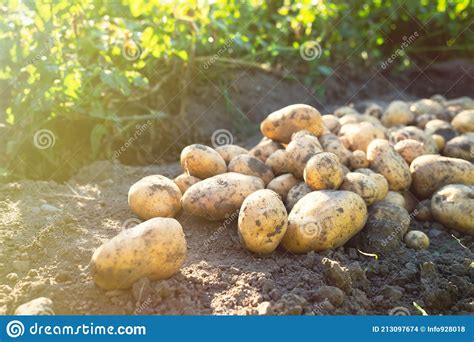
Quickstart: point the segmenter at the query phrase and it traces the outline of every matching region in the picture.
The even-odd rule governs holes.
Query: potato
[[[410,110],[409,106],[406,102],[397,100],[390,103],[385,111],[382,116],[381,119],[382,124],[386,127],[392,127],[398,125],[408,125],[414,120],[415,116]]]
[[[303,178],[304,169],[309,159],[316,154],[322,152],[322,148],[317,137],[309,135],[298,135],[289,143],[286,149],[286,153],[290,170],[295,176],[299,178]]]
[[[397,206],[404,208],[405,208],[406,202],[405,204],[405,199],[403,195],[401,193],[393,191],[388,191],[388,192],[386,196],[383,200],[384,203],[390,203]]]
[[[351,107],[347,106],[343,106],[335,110],[334,113],[335,116],[340,118],[344,117],[348,115],[354,115],[352,116],[360,115],[358,112],[358,111]]]
[[[442,151],[443,155],[448,157],[464,159],[473,162],[474,160],[474,133],[471,133],[456,137],[448,141]]]
[[[405,161],[386,140],[376,139],[371,142],[367,150],[367,158],[370,164],[370,168],[374,171],[384,176],[389,184],[389,189],[396,191],[407,189],[411,183],[411,177],[409,167]]]
[[[430,114],[424,114],[417,116],[416,119],[415,118],[416,126],[422,129],[424,129],[425,128],[427,123],[432,120],[436,120],[438,118],[434,115]]]
[[[183,208],[188,213],[205,218],[212,221],[223,220],[239,210],[242,203],[247,196],[256,191],[264,188],[263,179],[238,173],[230,172],[206,179],[192,186],[186,191],[181,200]]]
[[[182,168],[190,175],[203,179],[211,177],[218,174],[225,173],[227,170],[226,163],[219,153],[207,146],[199,144],[194,144],[186,147],[182,150],[180,158]]]
[[[472,110],[466,110],[462,111],[455,116],[451,122],[451,124],[458,132],[463,133],[470,132],[474,132],[474,110],[470,109]]]
[[[457,132],[455,130],[449,123],[442,120],[437,119],[435,120],[428,121],[425,127],[425,133],[429,136],[436,134],[443,136],[446,142],[447,142],[457,136]]]
[[[153,218],[130,229],[125,230],[101,246],[94,252],[91,262],[93,279],[98,286],[106,290],[130,288],[140,278],[147,277],[151,280],[157,280],[166,279],[177,273],[183,264],[185,259],[187,248],[183,230],[179,222],[171,218]]]
[[[289,212],[297,202],[303,197],[309,193],[313,191],[305,182],[300,182],[294,186],[289,190],[285,200],[285,205]]]
[[[192,185],[197,183],[202,180],[196,177],[185,174],[181,174],[174,179],[174,181],[179,188],[181,192],[182,193],[183,193]]]
[[[328,114],[329,115],[324,115],[323,114],[322,119],[326,127],[333,133],[337,133],[341,125],[338,117],[334,115]]]
[[[395,144],[402,140],[411,139],[419,141],[423,143],[428,153],[437,153],[438,149],[436,144],[432,137],[428,135],[422,130],[417,127],[412,126],[408,126],[403,128],[397,129],[391,132],[389,136],[389,141],[393,144]]]
[[[417,250],[426,249],[429,247],[430,242],[428,236],[424,233],[420,231],[416,230],[411,230],[413,231],[410,231],[405,235],[404,240],[405,244],[409,247]]]
[[[179,187],[172,180],[160,175],[151,175],[143,178],[131,186],[128,193],[128,203],[131,210],[140,217],[146,220],[155,217],[173,217],[180,211],[181,207],[180,202],[182,193]]]
[[[339,159],[342,164],[347,165],[349,164],[349,161],[352,154],[346,147],[342,144],[337,136],[333,134],[323,134],[319,139],[324,151],[334,153]]]
[[[279,194],[283,201],[284,200],[285,200],[288,193],[290,189],[300,182],[296,177],[289,173],[278,176],[278,177],[274,178],[271,182],[268,183],[267,188]]]
[[[365,113],[367,115],[378,118],[379,120],[382,116],[384,111],[382,107],[379,105],[375,103],[372,103],[366,108]]]
[[[443,187],[434,194],[431,200],[431,204],[432,214],[435,220],[446,226],[462,233],[474,236],[474,186],[461,184],[451,184]]]
[[[344,176],[343,169],[338,157],[335,154],[327,152],[322,152],[311,157],[308,161],[304,170],[304,180],[312,189],[316,190],[337,189],[342,183]]]
[[[311,251],[320,251],[337,248],[345,244],[349,239],[360,231],[364,227],[367,217],[367,209],[364,200],[355,193],[347,191],[340,191],[322,190],[312,192],[306,195],[295,204],[288,217],[288,229],[282,241],[283,246],[291,252],[296,253],[305,253]]]
[[[357,169],[353,171],[355,172],[362,173],[370,176],[372,179],[377,185],[377,196],[375,202],[378,202],[383,200],[387,195],[389,190],[388,189],[388,183],[384,176],[380,174],[376,173],[369,169],[365,168],[360,168],[362,169]]]
[[[277,142],[267,138],[263,138],[256,146],[249,151],[249,155],[253,156],[257,158],[263,162],[265,162],[268,157],[276,151],[283,148],[281,144]]]
[[[474,166],[470,163],[462,159],[445,157],[437,155],[424,155],[415,159],[410,166],[410,171],[412,175],[412,191],[418,198],[423,199],[428,198],[433,192],[445,185],[457,183],[474,185]]]
[[[431,199],[425,199],[427,200],[423,200],[417,204],[414,212],[415,216],[416,219],[420,221],[432,221],[431,204]]]
[[[240,210],[238,220],[238,231],[240,239],[244,246],[250,251],[261,254],[268,254],[272,252],[276,249],[286,232],[288,223],[288,217],[287,212],[278,194],[268,189],[263,189],[255,192],[248,196],[244,201]]]
[[[368,122],[363,122],[355,124],[347,124],[342,126],[339,132],[339,136],[343,136],[348,138],[350,145],[350,149],[353,151],[358,150],[367,151],[367,148],[371,141],[375,139],[383,139],[385,136],[384,132],[373,124]]]
[[[421,155],[427,154],[429,152],[425,148],[423,143],[416,140],[411,139],[407,139],[398,142],[394,147],[394,148],[402,157],[406,162],[409,166],[412,161],[416,158]]]
[[[225,161],[228,164],[235,156],[243,154],[248,154],[249,152],[248,150],[244,148],[237,145],[230,144],[226,144],[226,145],[219,146],[215,148],[215,149]]]
[[[438,117],[443,115],[444,113],[444,108],[440,103],[430,99],[423,99],[418,101],[417,101],[410,106],[410,110],[416,114],[418,115],[425,114],[430,114],[435,115]]]
[[[434,134],[430,136],[435,142],[437,147],[437,151],[441,151],[444,148],[445,144],[445,140],[442,136],[437,134]]]
[[[339,189],[353,192],[359,195],[364,200],[367,205],[371,205],[377,200],[378,192],[377,184],[370,175],[365,174],[357,172],[352,172],[345,175],[342,183]]]
[[[238,155],[232,159],[229,163],[228,168],[229,172],[235,172],[251,176],[260,177],[267,185],[274,177],[274,173],[273,175],[272,169],[263,162],[255,157],[248,155]]]
[[[347,114],[339,119],[340,125],[341,123],[341,128],[343,125],[352,124],[356,124],[361,122],[360,118],[360,114],[352,115],[354,114]]]
[[[291,139],[292,134],[300,130],[305,129],[319,136],[323,133],[324,124],[321,115],[318,110],[308,105],[302,104],[297,104],[293,105],[290,105],[270,114],[261,124],[261,131],[264,136],[273,140],[285,143],[289,143]]]
[[[355,150],[350,157],[350,165],[351,169],[368,168],[369,166],[369,161],[367,160],[365,152],[360,150]]]
[[[276,175],[280,175],[284,173],[288,173],[290,169],[289,168],[286,153],[287,152],[283,149],[279,149],[274,152],[266,159],[265,164],[271,168],[275,176]]]

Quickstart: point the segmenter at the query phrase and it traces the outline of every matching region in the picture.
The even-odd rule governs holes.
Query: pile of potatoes
[[[429,248],[429,238],[421,231],[409,231],[410,220],[430,221],[435,220],[462,233],[474,235],[474,101],[469,98],[450,100],[439,95],[414,102],[394,101],[384,108],[371,104],[363,114],[351,107],[341,107],[331,114],[321,115],[317,109],[305,104],[291,105],[268,115],[261,124],[262,140],[250,150],[236,145],[225,145],[214,148],[199,144],[190,145],[183,149],[180,160],[184,172],[173,180],[160,175],[153,175],[141,179],[130,188],[127,200],[132,211],[146,221],[121,233],[98,249],[92,259],[93,276],[98,286],[108,289],[130,287],[138,278],[165,279],[177,272],[183,264],[187,252],[182,226],[174,218],[181,211],[213,221],[225,220],[238,212],[238,231],[243,247],[255,253],[264,254],[272,253],[279,245],[293,253],[302,253],[332,249],[351,243],[368,252],[384,252],[404,244],[415,249]]]

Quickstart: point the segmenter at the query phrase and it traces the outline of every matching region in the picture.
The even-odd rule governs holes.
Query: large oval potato
[[[155,217],[173,217],[180,211],[181,207],[180,202],[182,193],[178,185],[170,179],[161,175],[152,175],[143,178],[131,186],[128,193],[128,203],[131,210],[141,218],[146,220]]]
[[[474,110],[470,109],[472,110],[466,110],[462,111],[455,116],[451,122],[452,126],[459,132],[464,133],[470,132],[474,132]]]
[[[377,184],[377,196],[375,202],[378,202],[383,200],[387,195],[389,191],[388,187],[388,183],[384,176],[371,170],[372,169],[364,168],[360,168],[362,169],[357,169],[353,171],[355,172],[362,173],[370,176],[373,181]]]
[[[229,172],[235,172],[251,176],[260,177],[267,185],[274,177],[274,175],[271,168],[263,162],[255,157],[248,155],[243,154],[235,157],[229,162],[228,169]]]
[[[414,120],[415,116],[410,109],[409,105],[403,101],[396,100],[391,102],[383,114],[381,120],[382,124],[387,127],[392,127],[398,125],[408,125]]]
[[[279,149],[274,152],[266,159],[265,164],[271,167],[272,170],[275,175],[281,175],[281,174],[289,172],[290,170],[287,159],[286,152],[284,149]]]
[[[194,144],[186,147],[182,150],[180,158],[182,168],[190,175],[203,179],[211,177],[218,174],[225,173],[227,169],[226,163],[219,153],[207,146],[199,144]]]
[[[445,156],[454,158],[458,158],[474,162],[474,133],[469,133],[454,138],[448,141],[444,147],[442,153]]]
[[[125,230],[101,246],[94,252],[91,262],[93,279],[98,286],[106,290],[117,289],[125,289],[131,287],[139,278],[147,277],[151,280],[167,279],[179,271],[185,259],[187,247],[183,230],[179,222],[171,218],[153,218],[130,229]]]
[[[300,182],[295,176],[289,173],[288,173],[279,176],[273,179],[273,180],[268,183],[267,188],[277,193],[283,199],[281,200],[285,200],[288,193],[291,188]]]
[[[276,151],[282,149],[283,147],[281,144],[276,141],[274,141],[265,137],[258,143],[258,144],[249,151],[249,155],[253,156],[257,158],[263,162],[266,162],[266,159],[272,154]]]
[[[184,210],[190,214],[202,217],[211,220],[223,220],[238,211],[242,203],[248,195],[256,191],[264,188],[264,184],[261,178],[245,175],[238,173],[230,172],[206,179],[190,187],[183,196],[181,201]]]
[[[286,231],[288,222],[287,212],[278,194],[268,189],[265,189],[254,192],[245,199],[239,212],[238,225],[238,230],[241,241],[246,248],[253,252],[261,254],[268,254],[274,251],[278,246]]]
[[[270,114],[261,124],[261,132],[265,137],[284,143],[289,143],[291,139],[292,134],[303,129],[305,129],[319,136],[323,133],[324,124],[321,115],[318,110],[308,105],[302,104],[296,104],[294,105],[290,105]]]
[[[459,184],[474,185],[474,165],[467,161],[462,159],[445,157],[437,155],[424,155],[415,159],[410,166],[413,181],[412,184],[412,190],[418,198],[423,199],[427,198],[438,189],[445,185],[459,183]]]
[[[187,174],[181,174],[174,179],[174,181],[179,188],[182,193],[186,192],[189,187],[201,181],[202,180],[198,178]]]
[[[370,168],[374,171],[384,176],[389,185],[389,189],[396,191],[407,189],[411,183],[411,178],[409,166],[401,156],[394,149],[387,140],[375,139],[369,145],[367,151],[367,159],[370,164]]]
[[[309,159],[304,169],[304,181],[314,190],[337,189],[342,183],[344,177],[344,173],[339,159],[335,154],[328,152],[322,152],[315,155]]]
[[[290,212],[288,219],[288,229],[282,241],[283,246],[293,253],[305,253],[311,251],[320,251],[337,248],[345,244],[349,239],[360,231],[364,227],[367,217],[367,209],[364,200],[355,193],[346,191],[339,191],[323,190],[309,193],[298,201]]]
[[[287,197],[286,195],[285,205],[288,211],[292,211],[291,210],[296,203],[303,197],[309,193],[313,191],[305,182],[300,182],[291,188],[288,192]]]
[[[422,99],[417,101],[410,106],[410,110],[414,112],[415,114],[419,115],[426,114],[430,114],[434,115],[438,117],[442,117],[444,113],[444,109],[442,105],[438,102],[431,99]]]
[[[317,137],[310,135],[305,134],[301,134],[294,137],[294,138],[288,145],[286,149],[286,154],[290,171],[297,177],[302,179],[304,171],[306,164],[311,157],[318,153],[322,152],[322,148]]]
[[[215,150],[219,153],[226,163],[230,163],[228,162],[238,155],[244,154],[248,154],[249,152],[248,150],[244,148],[237,145],[229,144],[225,144],[227,145],[222,145],[215,148]]]
[[[469,235],[474,236],[474,186],[470,185],[456,184],[450,184],[439,189],[433,196],[431,200],[431,208],[432,214],[437,221],[450,228]]]

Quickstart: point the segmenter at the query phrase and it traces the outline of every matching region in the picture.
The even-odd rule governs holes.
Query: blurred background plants
[[[284,1],[163,1],[123,0],[98,2],[56,0],[48,2],[29,1],[7,1],[0,9],[0,163],[0,174],[5,178],[26,177],[44,179],[66,179],[80,167],[94,160],[114,158],[114,152],[133,138],[141,149],[128,149],[118,157],[123,163],[144,164],[174,158],[184,144],[201,139],[199,129],[189,130],[189,94],[210,81],[225,86],[232,78],[232,71],[241,66],[270,71],[291,69],[324,100],[324,88],[317,87],[318,81],[331,75],[335,67],[343,63],[356,70],[383,63],[416,30],[421,36],[389,65],[387,72],[392,73],[411,67],[413,62],[422,63],[435,55],[442,60],[472,56],[474,45],[472,0],[361,1]],[[300,46],[307,41],[317,41],[322,48],[318,63],[306,63],[300,56]],[[48,129],[54,134],[55,144],[45,150],[36,148],[32,137],[41,129]],[[203,67],[224,45],[225,50],[207,71]],[[136,130],[149,120],[153,124],[136,137]],[[352,51],[362,45],[362,52],[351,55]],[[228,115],[236,116],[235,109],[230,106]]]

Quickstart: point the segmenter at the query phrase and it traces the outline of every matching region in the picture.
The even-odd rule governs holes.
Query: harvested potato
[[[219,146],[214,149],[221,155],[221,157],[226,161],[224,162],[229,163],[235,156],[243,154],[248,154],[249,152],[248,150],[244,148],[237,145],[230,144],[226,144],[226,145]]]
[[[439,117],[443,116],[444,112],[444,108],[440,103],[435,101],[431,99],[423,99],[417,101],[410,106],[410,110],[416,114],[418,115],[427,114],[431,114],[436,116]]]
[[[436,144],[432,137],[428,135],[422,130],[417,127],[412,126],[408,126],[392,131],[389,136],[389,140],[393,145],[403,140],[410,139],[416,140],[422,142],[426,149],[428,153],[433,153],[431,154],[437,153],[438,149]]]
[[[339,191],[323,190],[309,193],[302,198],[295,204],[288,217],[288,229],[282,241],[283,246],[291,252],[296,253],[305,253],[311,251],[320,251],[337,248],[343,245],[363,228],[367,218],[367,209],[364,200],[355,193],[347,191]]]
[[[398,100],[391,102],[383,114],[381,118],[382,124],[386,127],[392,127],[398,125],[408,125],[414,120],[415,116],[410,110],[409,106],[406,102]]]
[[[339,159],[335,154],[327,152],[322,152],[311,157],[308,161],[304,170],[304,180],[312,189],[316,190],[337,189],[342,183],[344,177],[344,173]]]
[[[289,143],[286,149],[286,153],[289,167],[291,172],[298,178],[303,178],[304,169],[309,159],[316,154],[322,152],[322,148],[317,137],[305,134],[295,136],[293,140]]]
[[[367,115],[378,118],[379,120],[382,116],[384,111],[382,107],[379,105],[375,103],[372,103],[366,108],[365,113]]]
[[[414,212],[415,216],[416,219],[420,221],[432,221],[431,204],[431,199],[425,199],[427,200],[423,200],[417,204],[417,205]]]
[[[371,205],[373,203],[377,200],[378,192],[377,184],[370,175],[363,174],[358,172],[352,172],[345,175],[342,183],[339,189],[342,190],[351,191],[361,196],[367,205]]]
[[[355,124],[347,124],[342,126],[338,134],[347,138],[349,142],[350,146],[350,150],[354,151],[357,150],[367,151],[367,146],[375,139],[382,139],[386,136],[382,130],[371,123],[367,122],[363,122]]]
[[[300,182],[295,176],[289,173],[288,173],[279,176],[273,179],[273,180],[268,183],[267,188],[279,194],[283,201],[284,200],[285,200],[288,193],[290,189]]]
[[[472,110],[466,110],[462,111],[455,116],[451,122],[451,125],[459,132],[463,133],[470,132],[474,132],[474,110],[470,109]]]
[[[432,137],[432,138],[435,142],[437,147],[437,151],[440,151],[444,148],[445,144],[445,139],[440,135],[434,134],[430,136]]]
[[[386,196],[383,200],[384,203],[390,203],[394,205],[396,205],[400,207],[405,208],[405,199],[403,195],[401,193],[393,191],[388,191],[387,195]]]
[[[445,157],[437,155],[424,155],[415,159],[410,166],[410,170],[412,175],[412,189],[416,196],[421,199],[427,198],[438,189],[445,185],[458,183],[470,185],[474,184],[474,165],[467,161],[462,159]]]
[[[387,140],[377,139],[371,142],[367,150],[367,158],[370,164],[370,168],[374,171],[384,176],[389,184],[389,189],[396,191],[407,189],[411,183],[411,177],[409,167],[405,161],[394,149]]]
[[[181,192],[182,193],[183,193],[192,185],[197,183],[202,180],[198,178],[187,174],[181,174],[174,179],[174,181],[179,188]]]
[[[349,161],[352,154],[346,147],[342,144],[337,136],[333,134],[323,134],[319,139],[324,151],[334,153],[339,159],[342,164],[347,165],[349,164]]]
[[[238,230],[241,241],[246,248],[253,252],[261,254],[268,254],[274,251],[279,244],[287,230],[288,219],[287,212],[278,194],[268,189],[263,189],[255,192],[248,196],[244,201],[240,210],[238,220]]]
[[[326,127],[333,133],[337,133],[341,125],[338,117],[334,115],[328,114],[329,115],[324,115],[323,114],[322,119]]]
[[[352,124],[356,124],[361,122],[359,116],[361,115],[359,114],[355,115],[349,114],[340,118],[339,121],[341,125],[341,128],[343,125]]]
[[[404,240],[405,244],[409,247],[417,250],[426,249],[429,247],[430,242],[428,236],[424,233],[420,231],[416,230],[411,230],[413,231],[410,231],[405,235]]]
[[[232,159],[229,163],[228,168],[229,172],[235,172],[251,176],[260,177],[267,185],[274,177],[274,175],[271,168],[263,162],[255,157],[248,155],[238,155]]]
[[[451,184],[443,187],[434,194],[431,200],[431,206],[432,214],[435,220],[446,226],[462,233],[474,236],[474,186],[461,184]]]
[[[303,197],[309,193],[313,191],[305,182],[300,182],[291,188],[288,192],[288,193],[286,197],[285,204],[286,208],[287,208],[289,212],[297,202]]]
[[[276,151],[281,149],[284,147],[279,143],[277,142],[267,138],[263,138],[256,146],[249,151],[249,154],[257,158],[263,162],[265,162],[268,157]]]
[[[428,121],[425,127],[425,133],[429,136],[436,134],[443,136],[446,142],[447,142],[457,136],[457,133],[454,128],[449,123],[442,120],[437,119],[435,120]]]
[[[355,115],[353,116],[360,115],[360,114],[358,111],[351,107],[347,106],[342,106],[344,107],[340,107],[334,111],[334,115],[337,117],[341,118],[346,116],[349,115]]]
[[[183,196],[181,201],[184,210],[190,214],[202,217],[211,220],[222,220],[239,210],[242,203],[247,196],[256,191],[264,188],[263,179],[238,173],[230,172],[206,179],[190,187]]]
[[[180,211],[181,207],[180,203],[182,192],[176,183],[166,177],[159,175],[151,175],[143,178],[131,186],[128,193],[128,203],[131,210],[140,217],[146,220],[155,217],[173,217]]]
[[[147,277],[151,280],[167,279],[179,271],[185,259],[187,247],[183,230],[179,222],[172,218],[153,218],[130,229],[125,230],[101,246],[94,252],[91,262],[93,279],[98,286],[106,290],[130,288],[140,278]]]
[[[413,160],[421,155],[427,154],[428,152],[425,148],[423,143],[416,140],[411,139],[407,139],[398,142],[394,147],[394,148],[402,157],[406,162],[409,166]]]
[[[277,150],[273,153],[266,159],[265,164],[269,166],[272,170],[275,175],[280,175],[284,173],[288,173],[290,170],[287,164],[288,164],[286,153],[287,152],[283,149],[278,149],[280,150]]]
[[[422,129],[424,129],[425,128],[427,123],[432,120],[436,120],[438,118],[434,115],[430,114],[424,114],[417,116],[416,119],[415,118],[416,126]]]
[[[454,138],[448,141],[442,151],[442,155],[453,158],[458,158],[466,160],[473,162],[474,160],[474,133],[470,133],[468,134],[462,135]]]
[[[190,175],[203,179],[211,177],[218,174],[225,173],[227,170],[226,163],[219,153],[207,146],[199,144],[194,144],[186,147],[182,150],[180,158],[182,168]]]
[[[361,168],[368,168],[369,166],[369,161],[367,160],[365,152],[360,150],[355,150],[350,157],[350,166],[353,170]]]
[[[375,202],[378,202],[383,200],[387,195],[389,190],[388,187],[388,183],[384,176],[378,173],[376,173],[369,169],[365,168],[360,168],[362,169],[357,169],[353,171],[365,174],[370,176],[372,179],[377,185],[378,192],[377,195]]]
[[[305,129],[319,136],[323,133],[324,124],[320,113],[314,108],[308,105],[302,104],[297,104],[293,105],[290,105],[270,114],[261,124],[261,131],[264,136],[273,140],[285,143],[289,143],[291,139],[292,134],[300,130]]]

